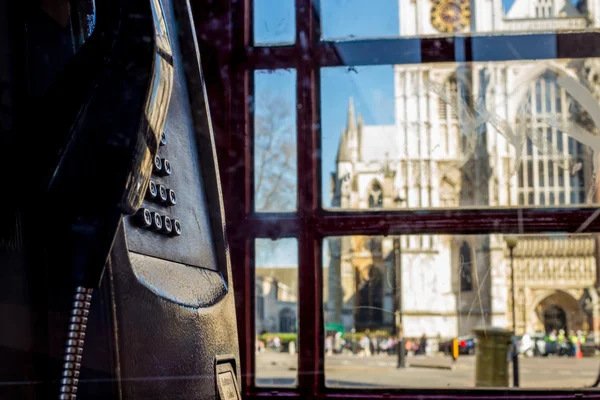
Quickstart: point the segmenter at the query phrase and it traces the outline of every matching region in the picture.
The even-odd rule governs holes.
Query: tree
[[[295,211],[297,206],[297,181],[296,170],[297,158],[296,154],[295,109],[289,100],[269,90],[263,90],[255,101],[254,144],[254,190],[255,212],[272,212]]]
[[[254,105],[254,199],[256,212],[286,212],[295,211],[297,207],[297,192],[296,111],[292,102],[287,98],[268,89],[258,92]],[[295,241],[287,240],[256,240],[256,261],[260,260],[278,258],[283,254],[298,254],[289,246],[296,246]],[[297,263],[297,259],[290,259],[289,264]]]

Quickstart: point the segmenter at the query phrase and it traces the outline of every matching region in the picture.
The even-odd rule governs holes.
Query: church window
[[[535,5],[536,9],[536,17],[539,18],[552,18],[553,16],[553,0],[537,0]]]
[[[381,208],[383,205],[383,191],[380,184],[376,181],[371,184],[371,185],[369,193],[369,208]]]
[[[445,122],[449,116],[451,120],[458,120],[456,110],[458,106],[457,101],[457,94],[458,90],[456,77],[454,75],[447,79],[443,86],[444,97],[438,97],[438,116],[441,121]]]
[[[562,97],[567,98],[566,90],[556,83],[558,75],[551,70],[543,74],[532,83],[524,104],[522,106],[519,121],[526,123],[526,150],[519,171],[519,191],[528,192],[530,200],[528,205],[538,204],[542,205],[546,204],[548,199],[543,193],[553,192],[552,200],[558,198],[558,205],[565,204],[577,204],[584,201],[584,196],[573,192],[581,190],[584,183],[584,169],[573,168],[577,161],[583,159],[583,145],[552,126],[551,121],[559,119],[568,119],[571,115],[569,107],[561,101],[553,101]],[[570,180],[570,190],[564,186],[565,178]],[[570,193],[566,194],[567,189]]]
[[[471,248],[467,242],[463,242],[460,249],[460,260],[459,264],[460,268],[460,291],[464,292],[468,292],[472,291],[473,287],[472,282],[473,266]]]

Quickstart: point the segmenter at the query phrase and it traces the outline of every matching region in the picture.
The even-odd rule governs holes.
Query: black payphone
[[[21,166],[9,179],[9,186],[17,192],[15,204],[7,204],[0,239],[0,398],[125,399],[240,399],[240,375],[236,320],[215,149],[190,7],[186,0],[108,0],[96,3],[91,0],[42,0],[21,3],[1,1],[0,46],[0,79],[6,82],[2,109],[12,120],[2,126],[0,142],[15,151],[6,158]]]

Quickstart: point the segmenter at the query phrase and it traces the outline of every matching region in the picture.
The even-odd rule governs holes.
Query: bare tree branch
[[[254,141],[255,163],[255,210],[260,211],[291,211],[295,208],[296,192],[296,137],[294,127],[295,108],[280,95],[265,90],[256,102],[255,113],[255,136]]]

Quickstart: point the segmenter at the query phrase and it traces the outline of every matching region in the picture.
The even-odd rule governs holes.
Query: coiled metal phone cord
[[[63,360],[63,366],[60,390],[59,400],[75,400],[79,381],[79,377],[86,330],[93,289],[77,286],[72,305],[69,326]]]

